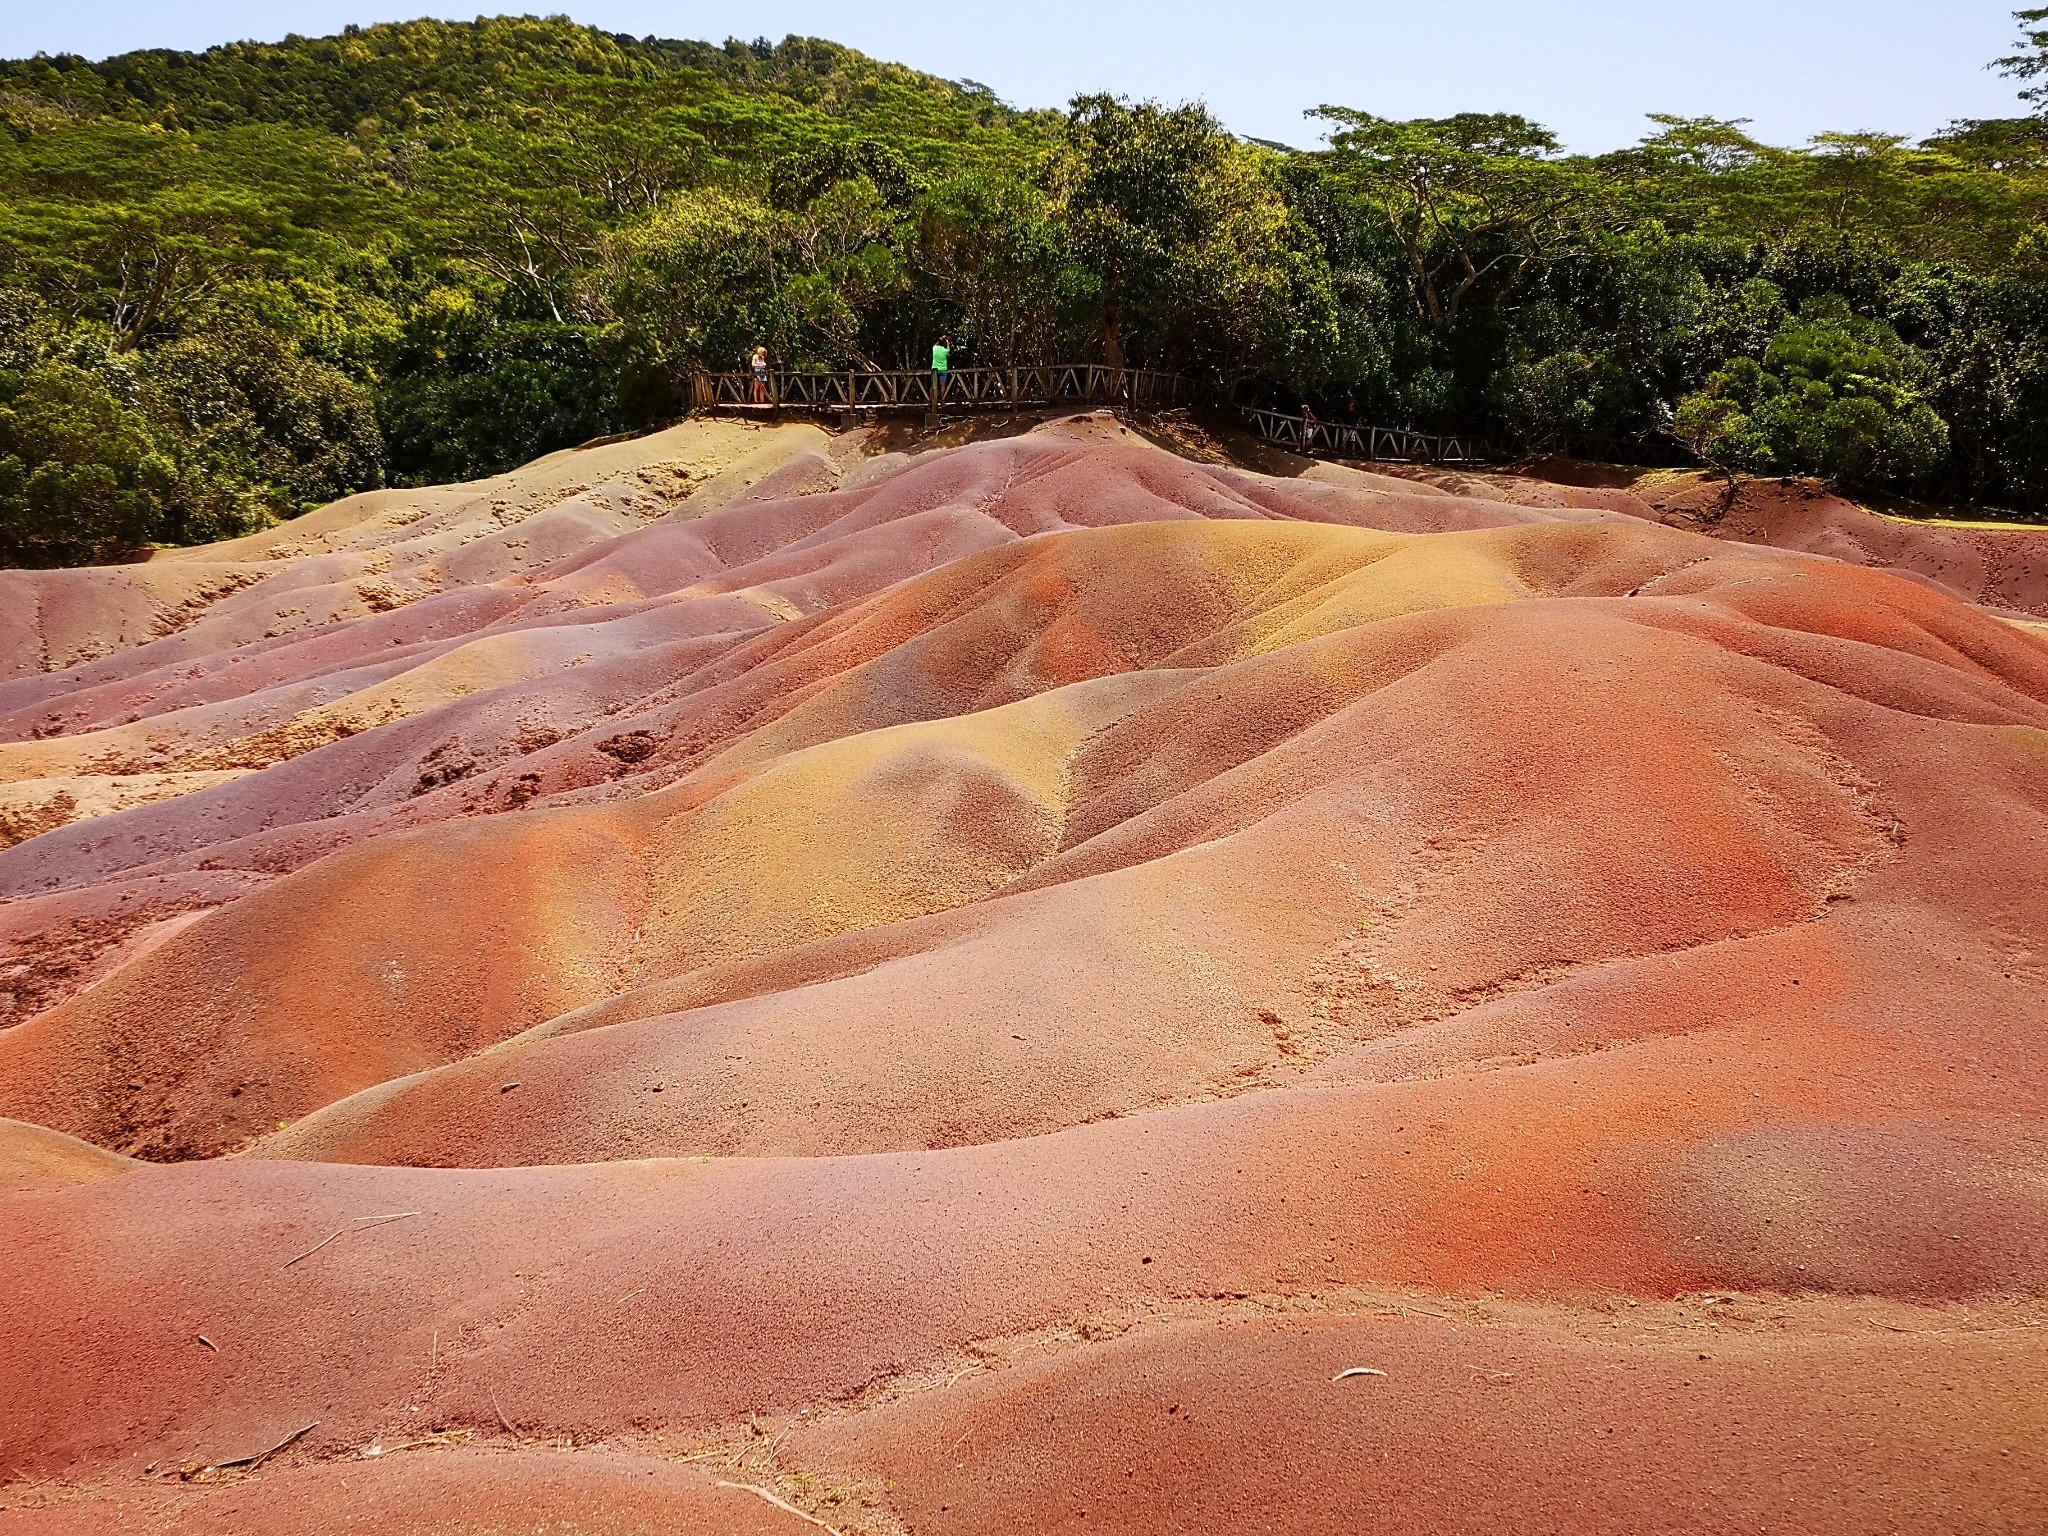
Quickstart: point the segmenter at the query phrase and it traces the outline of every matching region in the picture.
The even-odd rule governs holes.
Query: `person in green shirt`
[[[936,378],[933,399],[935,405],[946,396],[949,372],[950,336],[942,336],[933,344],[931,366]]]

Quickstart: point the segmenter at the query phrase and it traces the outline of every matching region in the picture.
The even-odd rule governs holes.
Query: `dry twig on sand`
[[[320,1422],[314,1421],[289,1433],[280,1440],[267,1448],[255,1453],[210,1464],[209,1470],[224,1470],[241,1467],[255,1468],[308,1433]]]
[[[493,1385],[487,1383],[487,1390],[500,1422],[506,1431],[523,1442],[524,1436],[510,1421],[499,1402]]]
[[[791,1504],[764,1488],[751,1484],[719,1480],[717,1486],[750,1492],[779,1508],[835,1536],[842,1536],[835,1528]]]
[[[1333,1383],[1354,1377],[1386,1377],[1388,1373],[1382,1369],[1370,1367],[1353,1367],[1342,1370],[1330,1379]]]
[[[726,1445],[718,1445],[706,1449],[675,1457],[674,1460],[681,1464],[688,1464],[723,1458],[730,1459],[730,1447]]]
[[[281,1268],[288,1269],[302,1260],[311,1256],[350,1231],[366,1229],[373,1226],[421,1215],[420,1211],[410,1211],[376,1216],[356,1218],[353,1224],[339,1229],[320,1242],[287,1260]]]
[[[1448,1314],[1408,1303],[1396,1303],[1396,1310],[1403,1313],[1424,1316],[1448,1322],[1453,1321]]]

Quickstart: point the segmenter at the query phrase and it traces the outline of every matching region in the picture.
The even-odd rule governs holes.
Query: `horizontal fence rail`
[[[771,371],[763,381],[748,372],[698,375],[694,400],[699,409],[762,408],[828,411],[946,407],[987,408],[1070,403],[1170,409],[1195,403],[1198,393],[1191,380],[1171,372],[1090,364],[1058,364],[1010,368],[972,367],[941,373],[931,370]]]
[[[1305,453],[1385,462],[1462,463],[1499,463],[1511,456],[1497,440],[1472,434],[1433,434],[1407,429],[1325,422],[1263,408],[1246,408],[1242,413],[1261,439]]]
[[[749,371],[696,375],[693,401],[700,410],[801,410],[844,413],[874,410],[1002,409],[1031,406],[1102,406],[1158,410],[1201,404],[1209,397],[1194,381],[1173,372],[1075,363],[1002,368],[969,366],[942,374],[931,369],[814,371],[771,371],[759,379]],[[1498,463],[1513,456],[1499,440],[1472,434],[1432,434],[1406,429],[1324,422],[1275,410],[1252,407],[1239,412],[1260,439],[1306,454],[1391,462]]]

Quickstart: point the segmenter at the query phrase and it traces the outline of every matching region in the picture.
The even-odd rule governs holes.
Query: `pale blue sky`
[[[1038,0],[1031,4],[817,3],[813,0],[558,0],[533,6],[617,31],[677,37],[819,35],[950,78],[975,78],[1018,105],[1054,106],[1076,92],[1101,89],[1174,100],[1200,97],[1235,132],[1306,145],[1317,136],[1301,112],[1328,100],[1393,116],[1441,115],[1468,109],[1517,111],[1552,126],[1574,150],[1601,151],[1639,139],[1647,111],[1750,118],[1759,137],[1791,144],[1827,128],[1924,134],[1957,117],[2015,114],[2014,84],[1984,69],[2013,40],[2012,0],[1467,0],[1271,4],[1201,0]],[[64,50],[96,57],[145,46],[196,48],[239,38],[331,33],[344,24],[430,15],[473,17],[480,7],[404,0],[5,0],[0,5],[0,57]]]

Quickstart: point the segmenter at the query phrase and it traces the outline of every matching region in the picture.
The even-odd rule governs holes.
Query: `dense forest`
[[[712,45],[614,36],[557,18],[353,27],[335,38],[0,64],[0,564],[73,562],[243,531],[359,488],[477,477],[564,445],[672,419],[686,409],[693,372],[736,368],[759,342],[785,367],[908,367],[945,331],[961,364],[1093,358],[1182,370],[1235,400],[1312,401],[1388,424],[1496,430],[1529,446],[1626,459],[1688,454],[1731,473],[1800,474],[1998,508],[2048,507],[2048,120],[1964,122],[1925,142],[1846,132],[1791,150],[1755,142],[1738,122],[1660,117],[1636,147],[1597,157],[1567,155],[1540,125],[1498,113],[1395,122],[1343,105],[1313,113],[1317,151],[1236,140],[1201,109],[1084,96],[1063,112],[1018,112],[975,83],[938,80],[813,39]],[[2048,78],[2048,10],[2020,12],[2024,50],[2001,64],[2023,81]]]

